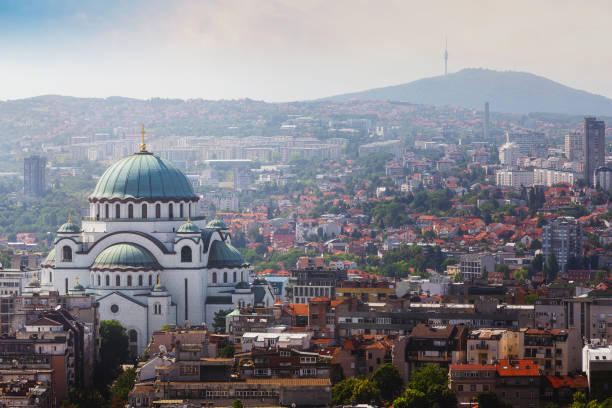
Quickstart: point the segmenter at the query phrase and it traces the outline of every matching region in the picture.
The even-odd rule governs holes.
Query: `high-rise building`
[[[578,132],[570,132],[565,137],[565,154],[567,159],[571,161],[579,161],[583,160],[584,156],[583,144],[582,135]]]
[[[595,117],[585,117],[584,126],[583,144],[584,156],[584,178],[586,183],[591,186],[594,186],[594,177],[596,169],[605,165],[605,121],[597,121]]]
[[[521,155],[520,147],[518,144],[510,142],[511,143],[506,143],[500,147],[499,152],[499,158],[500,162],[503,166],[510,167],[517,165],[517,161]]]
[[[506,132],[506,141],[515,143],[519,145],[522,156],[537,157],[547,157],[548,149],[547,140],[544,133],[527,130],[519,130],[519,131]]]
[[[46,158],[37,155],[33,155],[24,159],[24,193],[30,195],[41,196],[45,190],[45,176]]]
[[[581,228],[574,217],[559,217],[543,227],[542,240],[543,238],[543,254],[546,260],[551,252],[555,257],[561,271],[566,271],[566,266],[571,257],[577,257],[581,255],[582,239]]]
[[[605,167],[600,167],[595,170],[594,177],[594,187],[603,189],[604,190],[608,190],[612,189],[612,168],[603,166]]]

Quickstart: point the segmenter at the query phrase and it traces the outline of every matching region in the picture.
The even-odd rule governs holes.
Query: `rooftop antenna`
[[[142,125],[142,132],[141,130],[142,136],[142,143],[140,149],[141,152],[145,152],[146,151],[145,136],[145,128],[143,123]]]
[[[447,68],[448,56],[447,37],[445,37],[445,41],[444,58],[444,74],[446,77],[447,73]]]

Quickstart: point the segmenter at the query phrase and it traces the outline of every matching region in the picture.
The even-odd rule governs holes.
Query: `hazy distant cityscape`
[[[389,2],[376,6],[330,2],[324,8],[280,2],[232,5],[182,0],[175,3],[41,4],[0,4],[0,34],[7,56],[0,95],[44,95],[0,100],[0,407],[56,408],[334,407],[339,408],[611,408],[612,396],[612,99],[518,70],[453,69],[468,57],[504,63],[506,55],[529,59],[543,73],[543,60],[558,77],[592,84],[598,77],[582,57],[594,32],[606,39],[609,5],[590,13],[589,29],[572,25],[593,6],[567,4],[572,20],[551,5],[547,32],[539,32],[542,4],[531,4],[529,17],[522,7],[499,4],[495,30],[482,30],[483,21],[493,21],[491,9],[451,4],[434,12],[428,4],[407,6]],[[550,42],[533,56],[530,49],[552,31],[571,48],[557,21],[585,47],[571,56],[576,65],[561,71]],[[46,94],[37,90],[66,89],[97,95],[123,87],[132,96],[147,87],[167,95],[201,93],[202,98],[89,98]],[[418,78],[430,38],[407,35],[425,22],[433,30],[458,29],[445,39],[425,78]],[[323,94],[317,99],[275,103],[247,98],[208,100],[207,94],[231,98],[239,88],[268,95]],[[408,65],[408,82],[360,91],[393,78]],[[347,86],[373,68],[377,74],[352,93]],[[524,29],[507,23],[519,10]],[[46,73],[40,71],[38,51],[45,55]],[[463,36],[474,38],[468,52]],[[350,40],[343,32],[351,20]]]

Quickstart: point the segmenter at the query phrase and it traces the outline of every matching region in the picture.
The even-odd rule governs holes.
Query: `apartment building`
[[[538,329],[528,328],[526,329],[521,329],[520,344],[521,359],[528,359],[537,362],[540,369],[544,375],[567,375],[573,372],[579,371],[581,367],[581,360],[582,340],[577,330],[567,329]]]
[[[514,359],[519,358],[519,344],[520,332],[511,330],[501,329],[476,329],[470,331],[467,337],[467,360],[468,364],[485,365],[491,365],[503,359]]]
[[[495,364],[451,364],[449,367],[449,386],[455,393],[459,404],[465,404],[472,403],[479,393],[484,392],[495,392],[495,388],[497,368]]]
[[[454,363],[465,363],[466,353],[467,328],[460,326],[448,325],[431,326],[419,323],[408,336],[403,336],[394,341],[393,361],[403,378],[407,381],[413,371],[417,371],[429,363],[433,363],[443,368],[447,368]]]
[[[537,408],[540,394],[540,371],[537,362],[530,360],[502,360],[496,364],[497,372],[495,387],[495,393],[503,400],[514,408]]]
[[[469,280],[481,278],[484,272],[493,272],[495,269],[495,259],[493,255],[485,253],[471,253],[469,254],[464,254],[460,256],[460,270],[463,280]]]

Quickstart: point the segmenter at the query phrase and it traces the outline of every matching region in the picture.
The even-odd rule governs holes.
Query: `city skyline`
[[[248,98],[272,101],[304,100],[407,82],[444,73],[444,39],[448,35],[449,73],[470,67],[531,72],[579,89],[612,97],[612,85],[601,68],[612,62],[612,57],[600,53],[596,62],[589,56],[599,52],[598,39],[608,37],[611,30],[606,20],[612,6],[605,2],[565,2],[565,7],[553,7],[554,2],[491,4],[471,0],[468,5],[439,1],[428,5],[389,1],[382,7],[375,3],[318,2],[298,3],[286,1],[258,3],[240,1],[224,2],[131,2],[79,3],[71,1],[45,1],[34,4],[9,1],[0,5],[0,40],[5,56],[0,72],[0,100],[15,99],[47,94],[93,97],[121,96],[142,98],[161,97],[220,99]],[[551,8],[556,15],[548,20]]]

